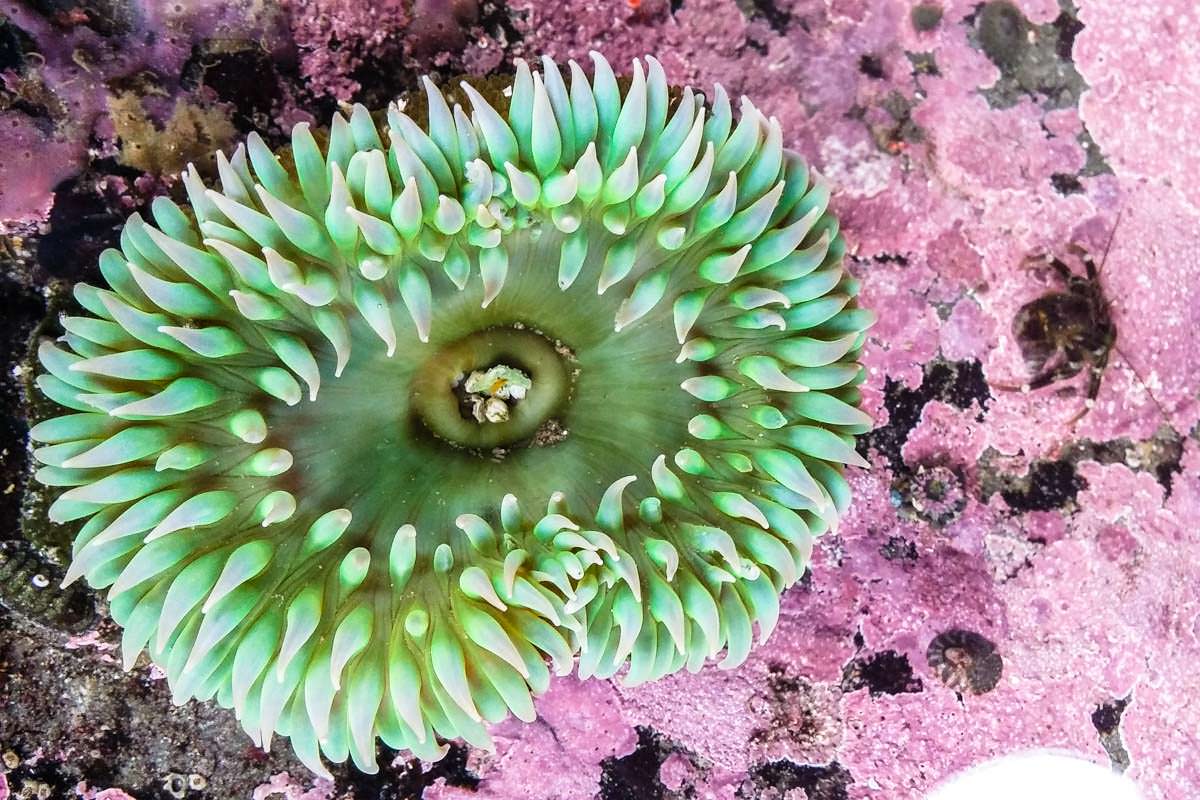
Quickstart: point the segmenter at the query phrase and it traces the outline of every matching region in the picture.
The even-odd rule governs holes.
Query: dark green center
[[[630,492],[651,491],[649,468],[660,454],[672,455],[689,441],[687,422],[703,405],[680,388],[681,382],[698,374],[693,362],[680,363],[670,304],[661,304],[636,323],[616,332],[613,320],[623,298],[618,292],[596,293],[596,262],[567,290],[560,289],[553,269],[514,269],[501,294],[485,308],[478,281],[461,291],[433,273],[434,318],[429,343],[420,343],[411,327],[399,325],[396,351],[390,358],[376,335],[365,324],[353,327],[352,355],[341,377],[323,382],[317,401],[270,405],[265,414],[279,444],[293,453],[296,466],[279,480],[296,495],[305,514],[343,507],[354,514],[353,530],[381,537],[377,546],[386,550],[397,527],[411,523],[420,531],[418,548],[430,554],[443,541],[458,547],[462,537],[454,522],[461,513],[475,513],[490,519],[506,493],[532,508],[544,506],[551,495],[560,491],[575,509],[596,508],[607,486],[626,474],[642,479]],[[525,397],[509,405],[509,419],[485,423],[464,414],[455,381],[499,365],[521,371],[531,382]],[[513,264],[556,264],[562,237],[551,233],[511,246]],[[324,351],[317,357],[329,365],[333,354]]]

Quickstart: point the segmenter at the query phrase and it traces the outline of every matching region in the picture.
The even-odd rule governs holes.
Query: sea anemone
[[[645,682],[717,657],[734,667],[776,624],[780,593],[804,572],[814,537],[834,527],[850,499],[843,465],[863,464],[852,438],[871,424],[859,407],[860,351],[871,316],[854,303],[858,284],[841,269],[844,246],[824,182],[782,144],[781,126],[743,99],[737,120],[720,86],[709,103],[690,89],[671,90],[657,60],[635,61],[627,84],[595,53],[592,78],[571,61],[568,81],[548,57],[539,74],[518,61],[506,118],[470,83],[461,84],[470,113],[425,78],[421,124],[393,103],[382,126],[361,106],[334,118],[326,136],[297,124],[289,151],[277,156],[254,134],[229,157],[216,154],[220,189],[206,188],[193,166],[182,177],[190,209],[161,196],[152,203],[153,225],[135,213],[99,263],[109,288],[78,284],[74,295],[87,313],[62,318],[63,337],[40,345],[40,391],[72,412],[33,427],[41,483],[64,489],[48,510],[58,524],[82,519],[68,576],[107,589],[127,668],[144,649],[166,671],[175,701],[217,699],[264,748],[280,733],[315,772],[326,774],[320,757],[374,771],[376,740],[433,760],[455,736],[488,747],[487,721],[535,718],[531,696],[548,688],[550,672]]]

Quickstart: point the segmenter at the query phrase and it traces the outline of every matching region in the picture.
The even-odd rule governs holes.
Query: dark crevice
[[[857,657],[845,666],[841,682],[841,690],[848,693],[866,688],[871,697],[920,692],[924,689],[921,679],[913,674],[912,668],[907,656],[892,650],[886,650]]]
[[[190,57],[182,68],[181,85],[188,91],[207,86],[220,100],[230,103],[234,110],[231,119],[240,132],[258,131],[272,145],[283,143],[269,137],[272,112],[281,95],[279,68],[280,63],[255,42],[212,40],[195,46]],[[290,77],[296,79],[294,72]]]
[[[1100,464],[1122,464],[1136,471],[1146,471],[1152,473],[1169,498],[1172,491],[1174,476],[1182,472],[1183,437],[1171,427],[1165,425],[1150,439],[1136,441],[1126,438],[1096,442],[1089,440],[1082,440],[1070,443],[1064,447],[1062,458],[1071,462],[1093,461]]]
[[[888,423],[859,438],[857,448],[865,456],[872,448],[886,457],[894,472],[906,469],[901,452],[909,434],[919,423],[924,405],[935,400],[963,409],[980,408],[980,420],[992,398],[980,362],[975,359],[953,362],[938,358],[926,365],[921,385],[914,389],[889,377],[885,379],[884,402],[888,415]]]
[[[774,32],[781,34],[786,33],[792,18],[791,13],[773,0],[736,0],[737,5],[747,17],[757,17],[763,19]]]
[[[103,194],[96,181],[115,174],[132,180],[142,175],[139,171],[119,166],[113,161],[94,163],[85,174],[68,179],[56,186],[47,231],[38,241],[37,258],[39,266],[50,276],[75,282],[81,280],[95,281],[99,276],[97,264],[101,251],[118,245],[120,229],[131,211]]]
[[[1131,765],[1131,758],[1123,743],[1120,731],[1120,726],[1123,715],[1132,701],[1132,695],[1123,698],[1115,699],[1099,705],[1091,713],[1091,721],[1097,731],[1100,742],[1108,755],[1113,770],[1122,774]]]
[[[1071,61],[1075,37],[1086,27],[1079,20],[1072,9],[1070,13],[1064,10],[1051,24],[1058,33],[1056,44],[1056,52],[1059,58],[1065,61]]]
[[[1057,193],[1064,196],[1083,192],[1084,188],[1081,182],[1077,176],[1067,173],[1053,173],[1050,178],[1051,184]]]
[[[620,758],[609,757],[601,761],[600,800],[660,800],[664,797],[665,787],[659,777],[659,769],[668,756],[667,748],[652,728],[639,726],[636,730],[638,735],[638,744],[633,752]]]
[[[419,86],[417,73],[403,64],[402,42],[398,34],[395,38],[379,46],[374,46],[362,56],[361,62],[348,76],[361,86],[354,96],[355,101],[361,103],[370,109],[383,109],[395,98],[404,94],[417,91]]]
[[[335,766],[334,772],[338,786],[352,789],[351,796],[376,800],[417,800],[422,797],[425,789],[440,780],[449,786],[475,790],[481,781],[468,767],[469,748],[465,745],[451,742],[447,754],[439,761],[431,763],[413,759],[394,765],[396,752],[382,745],[378,756],[380,770],[372,775],[361,772],[350,763]]]
[[[1093,725],[1100,734],[1112,734],[1118,731],[1122,716],[1128,705],[1128,699],[1116,699],[1109,702],[1098,705],[1092,713],[1091,718]]]
[[[37,47],[35,42],[29,34],[7,18],[0,16],[0,72],[11,70],[19,73],[24,70],[26,63],[26,57],[29,53],[36,52]],[[4,90],[0,87],[0,97],[4,97]]]
[[[505,0],[485,0],[478,5],[478,17],[477,26],[486,32],[498,42],[504,55],[496,72],[511,72],[515,70],[512,58],[512,44],[520,42],[525,38],[515,18],[519,16],[523,19],[530,12],[511,9]]]
[[[738,791],[738,796],[747,800],[754,800],[761,797],[782,797],[796,789],[803,790],[806,800],[848,800],[848,788],[854,781],[850,772],[835,760],[825,765],[799,764],[789,760],[776,760],[755,766],[748,774],[748,786]]]
[[[877,56],[873,54],[867,53],[859,57],[858,64],[858,68],[861,73],[873,79],[880,80],[884,79],[886,76],[881,59]]]
[[[1124,438],[1099,442],[1080,440],[1065,444],[1058,459],[1035,461],[1024,475],[1016,476],[996,471],[994,463],[997,458],[995,451],[988,449],[980,459],[980,496],[985,503],[997,491],[1013,511],[1074,510],[1079,492],[1087,487],[1087,481],[1078,473],[1078,465],[1083,462],[1124,465],[1132,470],[1151,473],[1163,488],[1165,496],[1171,496],[1175,478],[1182,471],[1183,439],[1173,428],[1163,425],[1153,438],[1136,441]]]
[[[1017,512],[1046,511],[1074,506],[1079,491],[1087,487],[1087,482],[1078,472],[1075,464],[1064,460],[1046,461],[1034,461],[1025,477],[1008,479],[1009,487],[1000,490],[1001,496],[1009,507]]]

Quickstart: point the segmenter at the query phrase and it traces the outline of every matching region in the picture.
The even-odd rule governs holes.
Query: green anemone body
[[[218,154],[220,189],[206,188],[192,168],[183,177],[190,209],[160,197],[152,205],[153,224],[134,214],[100,264],[109,288],[75,287],[84,315],[63,318],[64,337],[41,345],[40,390],[70,411],[34,427],[40,482],[63,489],[49,511],[55,522],[82,521],[68,577],[107,589],[129,666],[144,649],[166,672],[176,701],[212,699],[233,709],[255,743],[283,734],[309,767],[324,773],[321,757],[374,771],[376,739],[426,758],[438,758],[448,737],[488,746],[487,724],[513,714],[527,721],[553,673],[643,682],[714,659],[733,667],[773,628],[780,593],[804,571],[814,537],[835,526],[850,500],[843,465],[861,463],[852,438],[871,424],[859,408],[860,351],[871,316],[856,305],[827,186],[781,143],[781,127],[745,101],[737,117],[719,86],[709,103],[689,89],[671,93],[658,61],[636,62],[625,89],[596,54],[593,78],[572,62],[566,76],[547,58],[538,74],[519,62],[506,117],[464,83],[466,110],[426,81],[424,126],[393,105],[381,126],[361,107],[335,119],[320,143],[302,123],[282,161],[254,135],[229,158]],[[528,391],[486,423],[463,412],[463,376],[518,375]]]

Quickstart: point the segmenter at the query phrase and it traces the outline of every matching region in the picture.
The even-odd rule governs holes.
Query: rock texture
[[[369,14],[349,0],[172,4],[111,0],[2,0],[0,7],[0,349],[4,356],[0,535],[28,556],[0,568],[0,797],[123,798],[595,798],[917,798],[947,775],[993,756],[1036,747],[1060,748],[1126,772],[1150,799],[1181,800],[1199,795],[1200,607],[1200,341],[1200,158],[1192,140],[1200,125],[1200,15],[1189,0],[1124,5],[1102,0],[621,0],[391,1]],[[823,538],[809,576],[786,596],[779,629],[740,669],[678,676],[641,688],[561,679],[539,703],[539,724],[498,726],[494,754],[457,747],[437,765],[397,758],[376,777],[340,770],[334,783],[315,782],[283,752],[259,753],[216,707],[171,707],[162,679],[147,667],[121,674],[101,599],[84,619],[37,594],[64,554],[64,535],[39,523],[39,498],[22,498],[27,479],[25,382],[29,337],[56,318],[72,281],[96,277],[95,259],[128,214],[175,187],[178,169],[256,128],[275,144],[298,119],[324,120],[339,100],[381,105],[429,70],[444,76],[506,70],[517,56],[583,57],[594,47],[616,64],[648,52],[660,57],[671,79],[747,95],[782,122],[790,143],[832,180],[864,303],[881,312],[869,347],[866,397],[879,425],[862,446],[874,469],[852,475],[857,504],[837,534]],[[1018,324],[1032,302],[1070,289],[1047,256],[1086,278],[1085,251],[1097,263],[1096,278],[1070,284],[1093,300],[1089,314],[1052,317],[1039,342]],[[1077,355],[1078,372],[1022,392],[1035,375],[1028,357],[1105,323],[1117,331],[1111,346]]]

